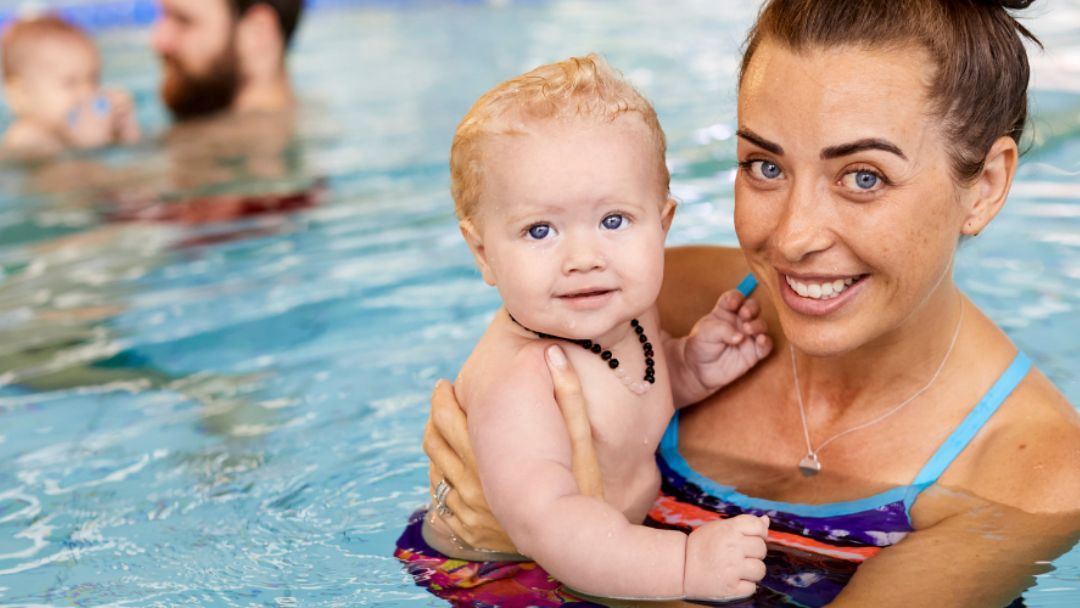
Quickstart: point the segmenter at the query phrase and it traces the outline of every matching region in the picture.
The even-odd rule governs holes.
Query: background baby
[[[85,149],[120,143],[127,144],[138,141],[139,130],[130,96],[122,91],[102,89],[99,84],[100,58],[97,48],[88,35],[77,27],[54,15],[17,20],[4,31],[0,45],[5,97],[14,119],[3,136],[0,146],[6,155],[37,157],[55,154],[69,148]]]

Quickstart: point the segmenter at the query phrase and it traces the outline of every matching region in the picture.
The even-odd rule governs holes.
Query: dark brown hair
[[[994,141],[1005,134],[1019,143],[1027,120],[1027,88],[1031,71],[1022,37],[1042,47],[1038,40],[1006,10],[1027,8],[1034,0],[769,0],[764,6],[748,36],[740,71],[740,82],[757,48],[766,40],[778,41],[796,52],[809,48],[851,45],[874,48],[917,44],[926,50],[937,69],[930,79],[928,96],[952,146],[953,170],[958,179],[965,182],[977,176]]]
[[[272,8],[276,12],[284,43],[288,45],[301,18],[304,2],[303,0],[228,0],[235,16],[241,16],[254,6],[260,4],[264,4]]]

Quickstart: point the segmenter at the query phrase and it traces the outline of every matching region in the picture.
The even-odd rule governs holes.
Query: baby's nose
[[[606,265],[606,261],[600,247],[592,239],[586,238],[569,239],[563,265],[564,274],[602,270]]]

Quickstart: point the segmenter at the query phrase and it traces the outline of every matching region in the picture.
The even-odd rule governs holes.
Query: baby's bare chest
[[[665,374],[657,374],[656,383],[644,394],[637,394],[630,390],[623,381],[604,365],[595,365],[599,362],[585,359],[573,363],[579,372],[593,434],[594,443],[602,465],[609,464],[613,467],[624,466],[639,466],[641,460],[652,462],[655,451],[673,414],[673,408],[670,384]]]

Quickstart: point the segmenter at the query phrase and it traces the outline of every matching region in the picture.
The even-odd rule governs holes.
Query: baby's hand
[[[721,295],[712,311],[697,322],[689,334],[685,347],[685,363],[706,391],[712,392],[733,381],[745,373],[768,354],[772,347],[772,341],[766,333],[766,324],[760,317],[760,306],[755,300],[745,298],[738,290],[730,290]]]
[[[68,143],[75,148],[85,149],[96,148],[113,142],[114,122],[110,103],[104,95],[97,95],[82,103],[69,113],[67,126],[65,134]]]
[[[67,139],[72,146],[85,149],[94,148],[114,144],[129,144],[136,143],[140,136],[139,127],[135,118],[134,105],[129,94],[118,90],[108,90],[100,93],[77,107],[70,114],[66,133]]]
[[[722,600],[750,597],[756,590],[756,583],[765,576],[766,570],[763,560],[766,554],[765,540],[769,523],[768,518],[748,515],[740,515],[733,518],[711,522],[694,530],[688,537],[684,577],[684,594],[687,599]]]
[[[109,102],[112,109],[113,121],[113,142],[121,144],[134,144],[138,142],[141,136],[141,131],[137,120],[134,102],[130,94],[126,91],[115,89],[109,89],[104,92],[104,96]]]

